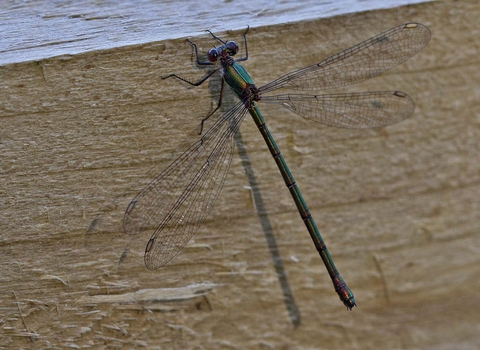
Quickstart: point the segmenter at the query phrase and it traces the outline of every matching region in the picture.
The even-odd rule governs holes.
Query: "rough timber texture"
[[[194,80],[205,72],[194,66],[191,49],[182,39],[0,67],[0,257],[0,347],[9,348],[292,349],[478,349],[480,345],[480,141],[480,64],[479,60],[480,6],[476,1],[443,1],[306,22],[250,29],[249,38],[250,60],[244,64],[259,86],[293,69],[304,67],[402,22],[422,22],[433,31],[429,46],[412,60],[380,77],[349,90],[400,89],[410,94],[418,104],[414,117],[403,123],[380,130],[360,131],[340,130],[312,124],[284,110],[264,108],[271,130],[291,167],[338,266],[356,296],[359,306],[349,313],[342,307],[278,172],[251,120],[245,120],[225,187],[209,219],[183,252],[163,270],[151,271],[144,268],[142,254],[147,238],[131,241],[121,232],[121,219],[127,203],[142,186],[194,140],[199,121],[214,106],[220,80],[194,90],[176,82],[159,80],[160,76],[177,71]],[[204,53],[213,43],[206,35],[195,40]],[[241,32],[216,34],[241,41]],[[97,225],[86,232],[95,217]],[[262,203],[251,201],[261,195]]]

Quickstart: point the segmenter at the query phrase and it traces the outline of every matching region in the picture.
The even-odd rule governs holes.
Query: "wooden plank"
[[[227,30],[242,29],[248,24],[252,27],[271,26],[288,22],[298,22],[384,8],[398,7],[403,5],[423,2],[427,0],[392,0],[388,1],[368,0],[344,0],[330,3],[313,0],[305,0],[292,2],[286,1],[273,3],[269,0],[256,0],[254,4],[240,1],[226,1],[220,2],[212,0],[199,2],[185,1],[174,1],[129,0],[120,2],[102,2],[80,1],[59,3],[50,1],[36,1],[19,3],[12,1],[4,1],[0,6],[2,15],[0,23],[0,65],[35,60],[64,55],[75,55],[96,50],[103,50],[132,45],[145,44],[164,40],[196,36],[208,29],[218,32]]]
[[[414,59],[376,79],[346,91],[400,89],[412,96],[418,104],[414,116],[403,123],[380,130],[341,130],[315,125],[284,110],[263,106],[270,128],[292,169],[339,268],[355,294],[359,307],[347,313],[332,289],[328,277],[275,166],[252,121],[246,118],[226,183],[212,214],[185,250],[166,267],[157,271],[145,270],[142,257],[148,237],[137,237],[132,241],[122,233],[121,219],[131,197],[196,138],[199,122],[215,105],[220,82],[217,77],[207,86],[193,89],[173,81],[162,81],[159,77],[175,71],[195,80],[205,72],[194,65],[191,47],[182,38],[0,67],[0,128],[1,253],[0,345],[10,348],[47,347],[118,348],[294,348],[471,349],[480,346],[478,311],[473,306],[480,302],[479,225],[479,94],[478,43],[473,39],[480,29],[476,2],[435,2],[417,5],[251,29],[249,36],[249,60],[244,64],[259,86],[288,71],[306,66],[403,22],[424,22],[432,31],[431,44]],[[194,39],[203,53],[212,46],[212,40],[205,35]],[[215,33],[241,42],[241,31]],[[261,205],[252,201],[252,193],[263,198]],[[94,231],[86,233],[93,219],[98,218]],[[228,94],[227,105],[235,100]]]

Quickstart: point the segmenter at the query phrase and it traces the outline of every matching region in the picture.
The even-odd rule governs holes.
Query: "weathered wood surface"
[[[347,91],[398,89],[411,94],[418,106],[412,119],[381,130],[358,131],[334,129],[313,124],[281,109],[263,108],[273,134],[292,169],[339,268],[355,294],[359,307],[347,313],[332,289],[331,283],[277,170],[252,121],[246,118],[226,183],[212,214],[185,250],[163,270],[149,271],[142,265],[146,236],[131,242],[121,231],[121,218],[131,197],[194,140],[200,119],[214,107],[219,85],[218,78],[205,87],[193,89],[173,81],[162,81],[158,77],[176,71],[194,80],[205,72],[194,66],[191,47],[180,39],[0,67],[0,185],[1,197],[0,236],[0,346],[7,348],[64,348],[261,349],[265,348],[358,349],[477,349],[480,345],[480,238],[480,164],[479,11],[477,2],[451,2],[445,1],[297,23],[253,28],[249,34],[249,55],[245,66],[259,86],[293,69],[304,67],[403,22],[422,22],[433,31],[430,45],[411,61],[373,80],[354,87]],[[203,53],[213,45],[208,35],[195,39]],[[241,32],[216,34],[241,41]],[[98,222],[90,235],[86,230],[97,216]],[[261,195],[263,203],[251,201]]]
[[[249,25],[255,28],[289,22],[296,22],[342,15],[364,11],[397,7],[409,4],[426,2],[432,0],[344,0],[332,2],[321,2],[314,0],[283,1],[257,0],[253,3],[246,1],[219,1],[215,0],[189,1],[126,0],[122,1],[84,1],[54,2],[46,0],[19,3],[13,0],[0,1],[0,54],[0,65],[48,58],[67,54],[74,55],[95,50],[104,50],[131,45],[150,43],[161,40],[175,39],[199,35],[207,29],[214,31],[239,29]]]

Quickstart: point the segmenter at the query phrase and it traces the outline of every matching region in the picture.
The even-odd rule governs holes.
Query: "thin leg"
[[[163,77],[160,78],[164,79],[167,79],[172,77],[185,82],[189,84],[194,86],[198,86],[202,84],[204,82],[211,76],[220,69],[220,67],[210,72],[205,76],[203,78],[196,82],[191,82],[175,74],[171,74],[167,76]],[[198,134],[199,135],[201,135],[203,131],[203,126],[205,121],[209,119],[221,106],[223,98],[224,86],[224,79],[221,79],[221,86],[220,97],[216,108],[204,118],[201,121],[200,126],[200,130]]]
[[[204,122],[210,118],[221,106],[223,98],[224,86],[224,79],[222,79],[221,82],[221,86],[220,97],[216,108],[206,117],[201,120],[199,135],[201,135],[202,134]]]
[[[170,74],[166,76],[160,78],[165,79],[173,77],[177,79],[185,82],[189,84],[194,86],[198,86],[202,84],[204,82],[211,76],[221,68],[219,67],[214,70],[210,72],[202,78],[196,82],[192,82],[178,75],[174,74]],[[188,39],[185,39],[194,47],[196,59],[196,63],[201,66],[208,65],[214,65],[214,63],[206,61],[200,61],[199,59],[197,45]]]
[[[198,81],[196,82],[191,82],[188,80],[182,77],[175,74],[170,74],[167,76],[161,77],[161,79],[167,79],[172,77],[185,82],[189,84],[194,86],[198,86],[202,84],[204,82],[211,76],[221,68],[222,67],[218,67],[218,68],[210,72]]]
[[[160,78],[165,79],[172,77],[187,83],[194,86],[198,86],[205,82],[209,78],[222,67],[219,67],[214,70],[210,72],[206,75],[196,82],[192,82],[178,75],[174,74],[170,74],[167,76]],[[210,118],[221,106],[223,98],[224,86],[224,78],[221,81],[221,86],[220,97],[216,107],[211,113],[201,120],[199,135],[201,135],[203,131],[204,122]],[[207,61],[200,61],[198,54],[198,50],[197,45],[188,39],[186,40],[194,47],[196,59],[196,63],[201,66],[204,65],[214,65],[214,63]],[[224,44],[226,43],[216,36],[209,30],[207,30],[214,38]],[[246,46],[246,57],[238,59],[242,61],[248,59],[248,51]],[[246,35],[249,29],[247,26],[247,30],[244,34],[245,45],[246,43]]]
[[[194,48],[195,51],[196,61],[198,65],[214,65],[216,64],[208,61],[200,61],[199,59],[197,45],[188,39],[186,39]]]
[[[236,59],[235,61],[237,62],[240,61],[244,61],[248,60],[248,49],[247,40],[246,36],[249,30],[249,26],[247,26],[247,29],[243,35],[244,39],[245,46],[245,50],[246,54],[245,57]]]
[[[221,39],[215,35],[209,30],[205,30],[208,32],[212,35],[212,37],[221,43],[225,45],[227,43],[225,42]]]

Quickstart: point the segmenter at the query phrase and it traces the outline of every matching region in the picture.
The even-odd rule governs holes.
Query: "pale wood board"
[[[259,86],[289,71],[309,65],[403,22],[421,22],[432,30],[431,43],[418,56],[382,76],[345,91],[401,89],[414,98],[417,107],[414,116],[403,123],[379,130],[358,131],[327,128],[268,105],[262,106],[271,130],[300,186],[339,269],[356,296],[359,307],[348,313],[341,304],[275,165],[252,121],[247,118],[241,128],[241,137],[224,188],[209,218],[183,252],[162,270],[150,271],[143,266],[143,252],[148,236],[131,241],[122,231],[122,216],[129,201],[144,185],[194,141],[200,120],[215,106],[220,82],[218,77],[204,87],[192,88],[172,80],[161,81],[160,76],[177,71],[194,81],[206,72],[195,67],[191,47],[182,39],[16,64],[0,67],[0,185],[2,208],[0,223],[0,346],[9,349],[21,348],[282,349],[474,349],[480,348],[480,238],[480,148],[479,4],[473,1],[444,1],[290,24],[250,28],[249,59],[244,65]],[[207,36],[193,38],[203,53],[215,43]],[[241,31],[215,34],[237,40],[242,47]],[[252,201],[252,191],[264,199],[261,208]],[[86,232],[97,215],[99,220],[92,233]],[[127,246],[128,255],[118,263]]]

